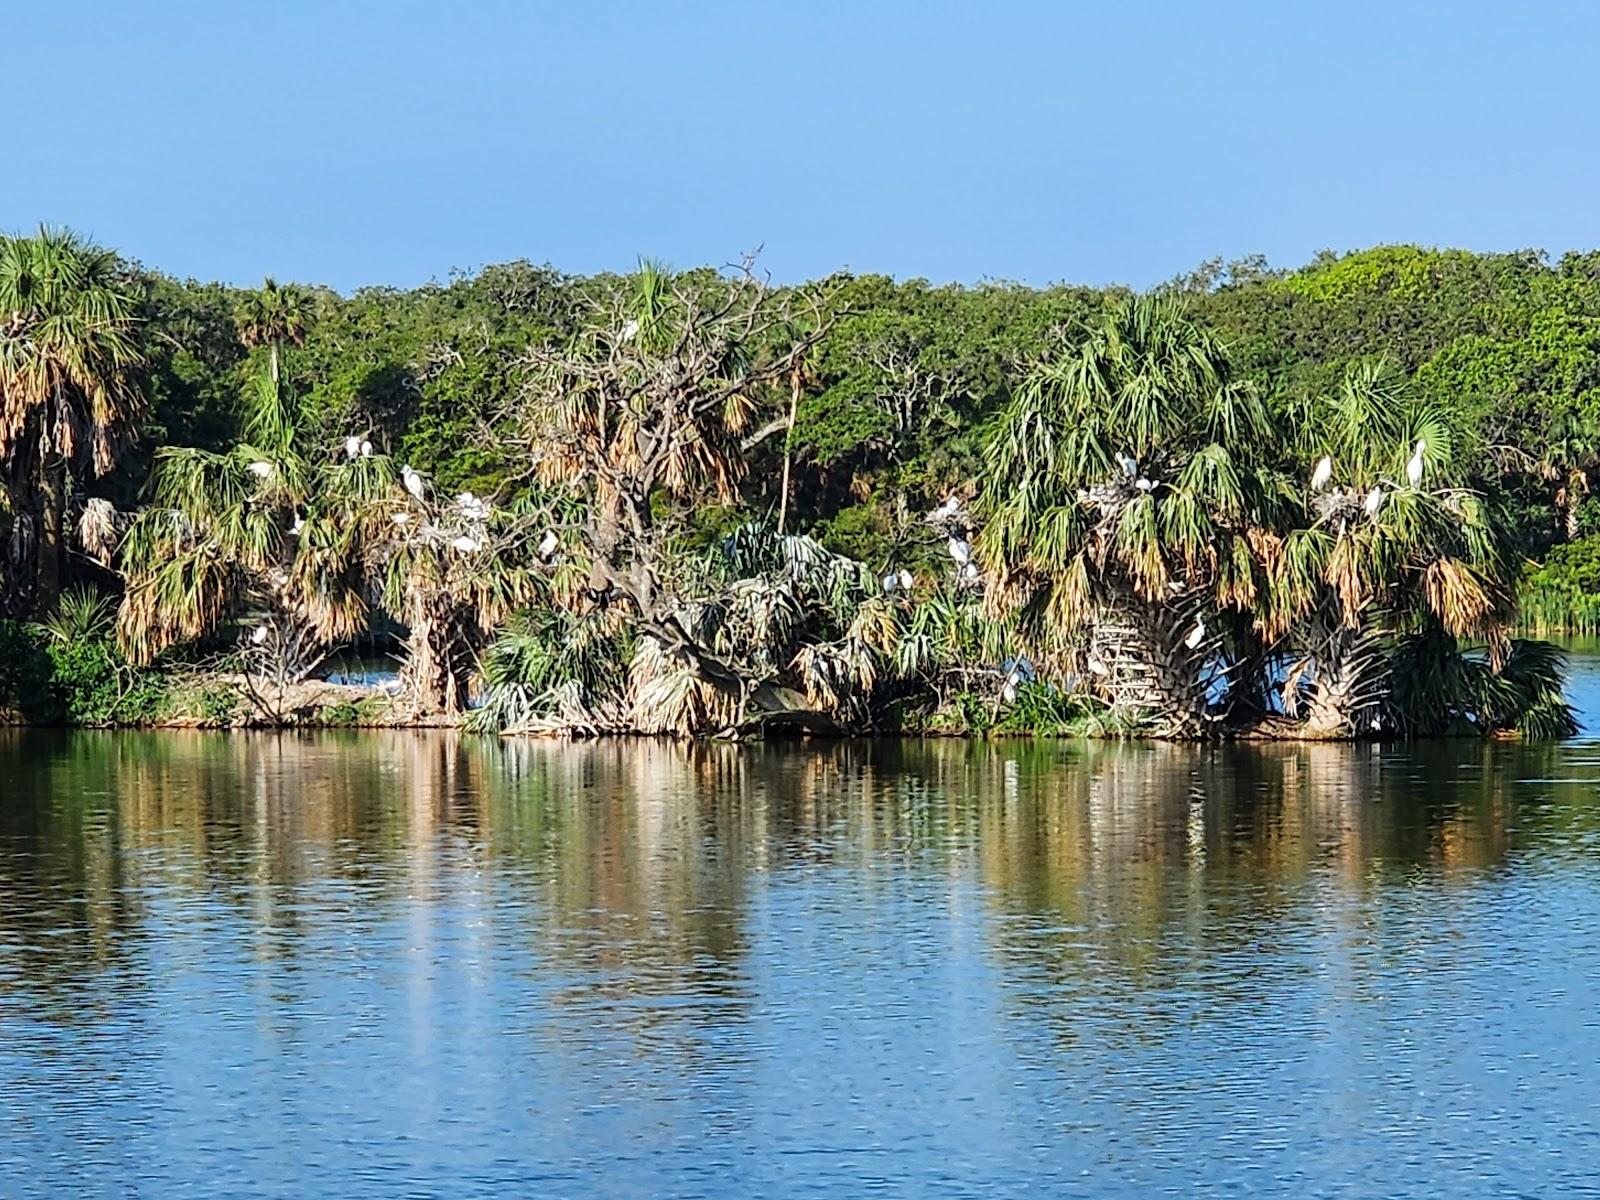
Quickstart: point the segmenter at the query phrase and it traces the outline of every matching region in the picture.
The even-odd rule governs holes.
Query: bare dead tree
[[[493,434],[503,449],[507,427],[531,483],[537,483],[580,515],[551,523],[568,534],[589,569],[583,604],[626,604],[640,629],[705,682],[744,702],[751,690],[739,665],[724,661],[698,640],[678,614],[675,561],[693,509],[706,503],[727,504],[737,500],[745,466],[744,442],[761,408],[786,400],[793,406],[793,380],[834,319],[828,289],[775,289],[749,258],[720,273],[673,274],[647,263],[630,289],[601,300],[588,324],[566,345],[532,347],[524,359],[527,378],[517,405]],[[769,430],[788,428],[780,417]]]

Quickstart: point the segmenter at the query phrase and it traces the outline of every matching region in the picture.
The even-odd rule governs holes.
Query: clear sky
[[[725,262],[760,244],[764,266],[783,281],[845,268],[935,279],[1155,283],[1212,257],[1264,252],[1276,265],[1300,264],[1316,251],[1399,241],[1488,249],[1600,247],[1600,3],[1223,0],[728,2],[234,0],[42,1],[10,5],[4,19],[5,134],[0,139],[0,230],[64,222],[168,272],[249,284],[265,274],[348,289],[367,282],[409,286],[458,269],[521,256],[576,272],[629,267],[641,253],[681,266]]]

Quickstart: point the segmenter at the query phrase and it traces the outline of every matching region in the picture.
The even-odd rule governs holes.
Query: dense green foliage
[[[1203,648],[1220,664],[1258,659],[1260,672],[1302,669],[1272,658],[1276,640],[1351,631],[1324,673],[1342,671],[1389,633],[1423,641],[1383,643],[1386,662],[1426,644],[1450,658],[1460,710],[1498,729],[1515,704],[1487,693],[1473,663],[1518,664],[1534,695],[1547,664],[1509,651],[1502,630],[1515,604],[1538,631],[1594,627],[1600,465],[1600,255],[1476,254],[1391,245],[1278,271],[1257,260],[1209,264],[1168,284],[1147,345],[1105,341],[1099,315],[1127,293],[1078,287],[952,286],[848,275],[776,294],[826,296],[827,318],[808,325],[800,304],[726,348],[725,379],[751,378],[731,409],[695,427],[687,459],[701,477],[649,491],[643,512],[652,537],[648,574],[719,613],[763,588],[804,609],[803,580],[768,566],[714,580],[698,568],[734,530],[774,525],[861,565],[863,581],[906,568],[918,578],[918,603],[894,607],[874,635],[872,677],[888,720],[927,727],[1075,729],[1106,722],[1104,708],[1049,683],[1011,685],[1003,713],[991,678],[971,688],[950,673],[963,663],[996,662],[974,592],[942,586],[951,562],[923,516],[953,494],[983,510],[985,555],[1022,564],[1038,586],[1030,618],[1060,632],[1113,590],[1128,600],[1172,587],[1160,618],[1216,617]],[[496,497],[511,546],[513,512],[537,512],[559,529],[605,498],[570,490],[589,468],[573,457],[560,495],[538,437],[616,436],[605,410],[543,412],[564,391],[661,388],[694,338],[656,333],[647,292],[662,281],[715,298],[717,274],[578,278],[520,261],[408,290],[370,287],[345,297],[311,285],[234,289],[96,259],[96,286],[127,296],[138,344],[116,349],[117,420],[142,423],[136,443],[101,431],[107,453],[66,463],[66,477],[36,485],[22,454],[10,464],[6,510],[77,513],[96,496],[132,517],[149,620],[177,621],[165,642],[217,636],[239,618],[282,611],[341,637],[371,610],[405,621],[404,608],[454,623],[436,653],[448,677],[476,644],[468,616],[515,606],[458,599],[478,568],[443,557],[401,603],[393,568],[421,569],[375,533],[413,503],[419,524],[440,518],[455,491]],[[640,650],[637,629],[586,611],[607,594],[573,568],[482,662],[492,696],[515,725],[531,695],[577,702],[623,685],[617,661]],[[109,638],[26,639],[44,655],[7,662],[12,676],[43,670],[69,719],[86,723],[148,719],[160,704]],[[1310,505],[1304,481],[1321,453],[1339,458],[1350,503],[1369,488],[1394,488],[1381,518],[1332,536],[1328,505]],[[845,653],[860,615],[885,607],[867,589],[782,648],[785,654]],[[1083,500],[1125,451],[1166,473],[1149,494],[1112,510]],[[85,547],[65,564],[68,577],[116,590],[109,559]],[[258,425],[266,389],[292,408],[292,427],[277,446]],[[1413,439],[1426,440],[1430,493],[1397,486]],[[646,296],[637,343],[614,322],[617,295]],[[725,629],[707,637],[732,656],[778,650]],[[1053,465],[1014,496],[980,497],[985,482],[1029,480],[1041,454]],[[428,502],[406,500],[396,470],[403,463],[428,479]],[[337,575],[344,589],[340,617],[309,618]],[[350,437],[370,441],[376,453],[346,467],[339,451]],[[1204,680],[1190,699],[1196,721],[1214,700]],[[6,526],[8,563],[32,554]],[[1140,405],[1144,389],[1165,390],[1166,407]],[[166,596],[186,597],[203,620],[185,617]],[[264,484],[248,473],[269,461],[277,472]],[[1345,571],[1343,590],[1312,584]],[[377,559],[388,581],[363,576]]]

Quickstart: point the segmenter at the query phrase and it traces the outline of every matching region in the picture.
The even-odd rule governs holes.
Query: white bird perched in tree
[[[408,464],[404,464],[401,471],[403,485],[408,493],[419,501],[425,501],[425,483],[423,477]]]
[[[1374,486],[1363,501],[1363,508],[1368,517],[1375,517],[1381,506],[1384,498],[1384,494],[1380,486]]]
[[[1413,454],[1407,465],[1407,475],[1410,485],[1414,488],[1419,486],[1422,480],[1424,468],[1423,454],[1426,448],[1426,441],[1420,438],[1415,446]]]
[[[885,594],[891,594],[899,587],[899,576],[896,571],[891,570],[882,577],[881,584]]]
[[[908,591],[912,588],[914,580],[911,572],[907,568],[901,567],[898,573],[898,582],[901,590]]]
[[[262,479],[268,479],[273,475],[274,469],[272,463],[262,460],[249,463],[246,469],[253,475]]]
[[[267,625],[259,625],[252,632],[250,636],[250,640],[253,645],[260,646],[267,640],[270,631]]]
[[[344,444],[344,451],[347,458],[353,460],[361,455],[362,440],[358,437],[353,435],[346,438]]]
[[[1109,675],[1109,669],[1105,663],[1097,657],[1091,655],[1087,660],[1087,665],[1090,671],[1094,674],[1101,677],[1105,677]]]
[[[1203,617],[1197,616],[1195,625],[1184,640],[1185,647],[1191,650],[1196,649],[1204,639],[1206,634],[1206,627]]]
[[[410,522],[411,518],[410,514],[402,511],[393,513],[391,517],[394,524],[402,527],[406,525]]]
[[[959,566],[964,566],[970,563],[972,559],[972,549],[970,543],[961,538],[953,536],[947,540],[947,547],[951,556]]]
[[[1012,679],[1008,678],[1003,685],[1001,692],[1001,697],[1004,702],[1008,704],[1012,703],[1016,700],[1017,694],[1017,685]]]
[[[359,449],[360,455],[364,458],[371,458],[374,454],[374,448],[373,443],[369,440],[363,440],[360,444]]]
[[[1139,491],[1148,493],[1152,491],[1156,485],[1153,481],[1145,477],[1141,477],[1136,482],[1135,486]]]
[[[959,573],[959,578],[963,581],[974,581],[978,579],[980,574],[977,564],[969,561],[961,566]]]
[[[1333,467],[1332,457],[1324,455],[1317,463],[1311,477],[1311,490],[1320,491],[1327,485],[1331,478]]]
[[[637,336],[640,329],[640,322],[636,319],[629,319],[622,328],[621,333],[621,340],[625,342],[630,342]]]
[[[294,518],[290,531],[291,536],[298,536],[304,527],[305,523],[303,516],[297,512]]]
[[[1138,465],[1136,460],[1123,452],[1119,451],[1114,453],[1114,460],[1126,476],[1131,480],[1138,475]]]
[[[486,520],[489,514],[490,508],[487,502],[468,491],[456,496],[456,502],[459,509],[468,520],[478,522]]]
[[[547,530],[537,548],[537,555],[542,560],[547,560],[554,554],[559,544],[559,538],[554,530]]]
[[[454,538],[451,543],[452,547],[457,551],[464,554],[476,553],[482,547],[476,539],[466,535],[461,535]]]
[[[958,497],[951,495],[946,498],[940,506],[927,515],[927,520],[931,523],[940,523],[952,520],[962,514],[963,506]]]

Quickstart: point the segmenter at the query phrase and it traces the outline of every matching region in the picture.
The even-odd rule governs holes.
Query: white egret
[[[972,549],[970,543],[961,538],[953,536],[947,540],[947,547],[951,556],[959,566],[964,566],[970,563],[972,559]]]
[[[362,458],[371,458],[374,454],[374,448],[373,443],[369,440],[362,440],[358,449]]]
[[[1422,480],[1424,467],[1423,454],[1426,447],[1426,440],[1419,439],[1415,447],[1413,455],[1407,465],[1407,475],[1410,485],[1414,488],[1418,487]]]
[[[274,467],[270,462],[260,460],[249,463],[247,469],[251,474],[262,479],[269,479],[274,473]]]
[[[1327,485],[1331,478],[1333,466],[1331,457],[1325,455],[1317,462],[1311,477],[1311,490],[1320,491]]]
[[[901,590],[909,591],[912,588],[914,580],[911,572],[908,569],[901,567],[898,573],[898,583]]]
[[[895,571],[891,570],[883,576],[881,581],[883,590],[885,594],[891,594],[896,590],[899,585],[899,576]]]
[[[410,514],[402,511],[393,513],[391,517],[394,524],[402,527],[406,525],[410,522],[411,518]]]
[[[1206,636],[1206,626],[1202,617],[1197,616],[1194,627],[1185,638],[1184,643],[1185,647],[1191,650],[1197,649]]]
[[[1139,491],[1148,493],[1152,491],[1156,485],[1150,478],[1141,477],[1136,482],[1135,486]]]
[[[1099,658],[1094,656],[1090,656],[1087,661],[1087,665],[1090,671],[1096,675],[1101,677],[1105,677],[1109,675],[1109,669],[1105,663]]]
[[[640,329],[640,322],[636,319],[629,319],[622,328],[621,333],[621,340],[625,342],[631,342],[637,335]]]
[[[1123,452],[1119,451],[1114,453],[1114,460],[1118,466],[1129,479],[1135,478],[1138,474],[1138,465],[1136,460]]]
[[[260,625],[253,630],[250,636],[250,640],[253,645],[259,646],[266,642],[269,635],[269,628],[265,625]]]
[[[962,514],[962,504],[958,497],[952,495],[947,497],[940,506],[928,515],[927,520],[932,523],[940,523],[950,520]]]
[[[480,542],[469,536],[461,535],[452,540],[451,545],[457,551],[464,554],[476,553],[481,547]]]
[[[408,464],[404,464],[401,471],[404,488],[418,501],[424,501],[426,497],[423,477]]]
[[[346,438],[344,444],[344,451],[347,458],[352,460],[360,456],[361,452],[362,440],[358,437],[353,435]]]
[[[559,538],[554,530],[547,530],[537,548],[537,555],[542,560],[547,560],[553,555],[559,544]]]
[[[1384,498],[1384,494],[1380,486],[1374,486],[1363,501],[1363,508],[1368,517],[1376,517]]]
[[[304,527],[305,523],[303,516],[297,512],[294,518],[290,531],[291,536],[298,536]]]
[[[973,581],[978,579],[980,573],[977,564],[969,561],[961,566],[959,573],[959,578],[964,581]]]

